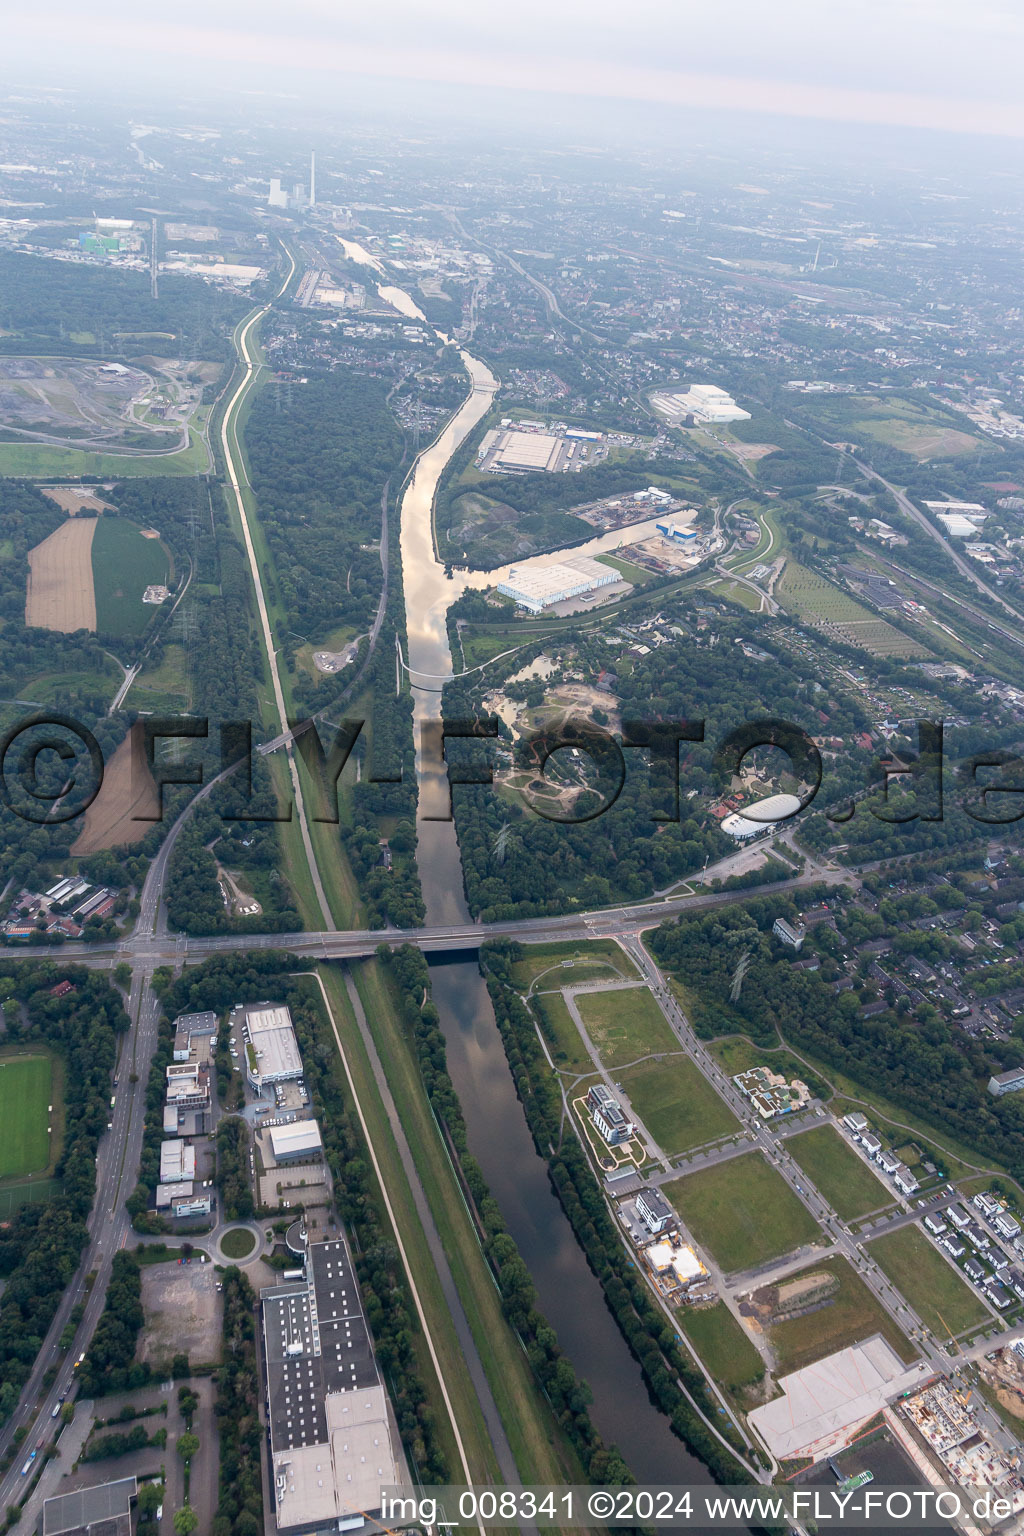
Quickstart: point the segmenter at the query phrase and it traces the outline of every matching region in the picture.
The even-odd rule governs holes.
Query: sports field
[[[759,1152],[751,1152],[665,1184],[663,1192],[699,1244],[705,1247],[726,1273],[745,1270],[781,1256],[821,1237],[820,1228],[792,1190]]]
[[[770,1326],[770,1339],[777,1353],[779,1374],[785,1374],[797,1370],[848,1346],[880,1333],[904,1361],[910,1363],[917,1356],[914,1347],[847,1262],[840,1257],[833,1257],[822,1263],[810,1266],[808,1273],[828,1273],[840,1280],[839,1289],[822,1307]],[[798,1275],[786,1278],[795,1281]]]
[[[655,999],[646,988],[638,987],[623,990],[578,994],[575,1001],[591,1040],[607,1068],[622,1066],[654,1053],[679,1051],[679,1044]]]
[[[897,1288],[906,1295],[923,1321],[938,1338],[945,1339],[986,1321],[990,1315],[982,1302],[924,1234],[915,1226],[906,1226],[877,1239],[868,1245],[871,1255]]]
[[[142,602],[146,586],[165,584],[168,576],[168,555],[159,538],[149,537],[135,524],[124,518],[105,515],[95,522],[96,530],[92,545],[92,571],[95,594],[95,628],[101,634],[119,636],[140,634],[153,616],[155,608]]]
[[[739,1123],[716,1091],[688,1057],[680,1056],[663,1060],[646,1062],[623,1073],[621,1081],[634,1111],[661,1148],[672,1157],[739,1130]]]
[[[0,1179],[19,1178],[45,1170],[50,1162],[49,1107],[52,1091],[52,1071],[50,1059],[44,1054],[34,1055],[0,1056]]]
[[[81,629],[96,631],[96,606],[93,582],[92,548],[98,519],[77,517],[62,524],[28,554],[29,574],[26,595],[25,624],[68,634]]]
[[[848,1221],[893,1204],[892,1192],[855,1153],[832,1126],[826,1125],[789,1138],[786,1143],[787,1150],[841,1217]]]

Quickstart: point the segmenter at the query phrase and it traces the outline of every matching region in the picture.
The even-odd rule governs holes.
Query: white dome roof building
[[[780,821],[788,819],[800,810],[802,801],[794,794],[775,794],[749,807],[745,812],[733,812],[721,822],[721,830],[728,836],[739,842],[761,833],[774,831]]]

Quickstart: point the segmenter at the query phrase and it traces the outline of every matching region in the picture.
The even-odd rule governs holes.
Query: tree
[[[179,1438],[177,1444],[178,1453],[187,1464],[198,1450],[200,1445],[199,1437],[192,1432],[187,1430]]]
[[[161,1484],[154,1482],[143,1484],[138,1493],[138,1508],[140,1517],[147,1519],[153,1518],[163,1499],[163,1488]]]
[[[199,1524],[198,1517],[195,1512],[190,1506],[187,1505],[176,1511],[173,1517],[173,1525],[176,1536],[191,1536]]]

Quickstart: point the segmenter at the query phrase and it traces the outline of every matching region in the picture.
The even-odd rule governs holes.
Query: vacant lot
[[[51,1162],[48,1106],[52,1102],[53,1082],[51,1060],[46,1054],[0,1055],[0,1179],[18,1178],[45,1170]]]
[[[738,1130],[740,1125],[720,1096],[688,1057],[682,1056],[664,1060],[646,1062],[623,1073],[621,1080],[634,1110],[659,1146],[673,1157]]]
[[[684,1332],[717,1382],[727,1391],[736,1392],[761,1380],[764,1374],[764,1365],[760,1354],[722,1301],[709,1308],[683,1307],[678,1316]]]
[[[803,1316],[789,1319],[770,1328],[770,1339],[776,1351],[779,1374],[786,1374],[813,1363],[824,1356],[880,1333],[901,1358],[908,1363],[916,1358],[916,1350],[844,1259],[832,1258],[812,1267],[814,1273],[830,1273],[839,1280],[839,1289],[825,1304]]]
[[[646,988],[638,987],[622,990],[579,994],[574,1000],[590,1037],[606,1068],[622,1066],[653,1053],[678,1051],[680,1045],[654,998]]]
[[[89,511],[100,513],[106,510],[114,510],[111,504],[101,499],[96,495],[78,487],[61,486],[45,487],[40,486],[41,493],[61,507],[70,516],[74,517],[78,512]]]
[[[166,550],[159,539],[147,536],[137,525],[121,517],[105,516],[97,522],[92,549],[93,583],[95,591],[95,628],[103,635],[123,636],[141,634],[156,610],[142,601],[146,586],[163,584],[167,581],[169,564]]]
[[[96,631],[96,606],[93,581],[92,549],[97,523],[96,518],[76,518],[63,524],[28,554],[29,574],[26,597],[25,624],[68,634],[81,629]]]
[[[140,1337],[140,1359],[159,1366],[170,1362],[178,1352],[187,1353],[193,1365],[218,1361],[220,1357],[220,1306],[216,1288],[217,1275],[213,1263],[201,1264],[196,1257],[187,1265],[173,1261],[144,1267],[142,1273],[142,1296],[146,1323]]]
[[[858,395],[854,396],[814,397],[803,402],[803,408],[820,419],[823,430],[833,428],[836,436],[884,443],[920,460],[977,453],[983,444],[968,431],[960,430],[942,413],[930,409],[926,400]]]
[[[841,1217],[845,1220],[851,1220],[893,1203],[891,1191],[852,1150],[832,1126],[826,1125],[788,1139],[787,1148],[795,1160]]]
[[[158,800],[156,786],[146,760],[141,731],[134,728],[120,744],[106,766],[102,785],[96,798],[85,813],[81,830],[70,851],[76,856],[141,840],[151,828],[158,811]],[[141,815],[151,819],[135,819]]]
[[[908,1225],[869,1244],[871,1255],[897,1288],[906,1295],[925,1324],[940,1338],[956,1335],[987,1320],[989,1314],[981,1301],[920,1230]]]
[[[705,1246],[725,1272],[737,1272],[768,1262],[818,1238],[821,1230],[790,1188],[760,1153],[754,1151],[669,1183],[664,1188],[665,1197],[673,1204],[699,1244]]]

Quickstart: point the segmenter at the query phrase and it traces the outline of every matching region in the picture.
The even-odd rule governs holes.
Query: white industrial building
[[[533,569],[511,567],[507,578],[497,583],[497,591],[513,598],[517,604],[535,613],[568,599],[623,580],[618,570],[585,556],[572,561]]]
[[[552,434],[510,430],[503,434],[491,459],[492,467],[511,470],[544,471],[554,467],[562,440]]]
[[[295,1161],[307,1161],[320,1158],[323,1153],[322,1137],[316,1120],[301,1120],[271,1127],[269,1132],[271,1148],[275,1163],[279,1165]]]
[[[700,422],[723,424],[750,419],[750,413],[742,409],[728,392],[713,384],[693,384],[688,390],[681,392],[658,391],[652,398],[652,404],[659,413],[670,421],[679,421],[690,415]]]
[[[738,841],[743,841],[762,833],[774,831],[779,822],[790,818],[800,810],[801,802],[797,796],[790,794],[776,794],[765,799],[748,808],[746,813],[736,812],[728,816],[720,823],[721,829],[726,835]]]
[[[284,1006],[265,1003],[245,1009],[243,1028],[245,1034],[246,1066],[248,1081],[256,1093],[262,1093],[265,1085],[299,1079],[303,1074],[301,1058],[289,1010]]]
[[[173,1184],[194,1181],[196,1161],[195,1147],[179,1139],[162,1141],[160,1151],[160,1174],[159,1183],[164,1184]]]

